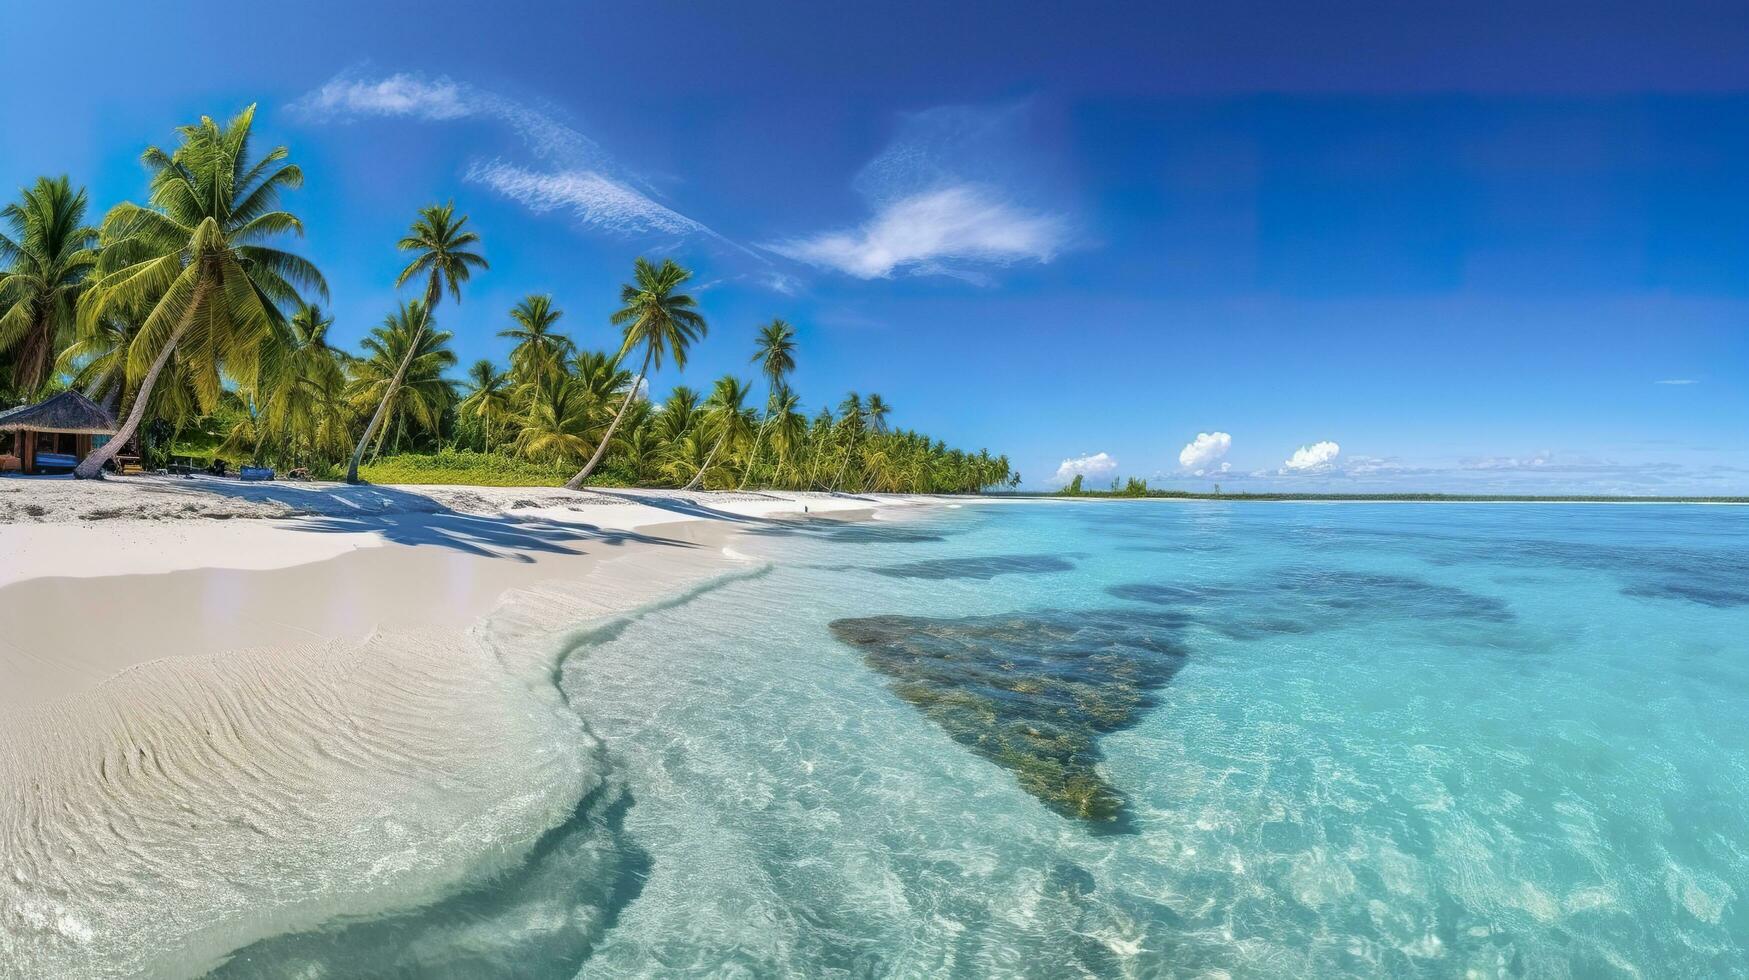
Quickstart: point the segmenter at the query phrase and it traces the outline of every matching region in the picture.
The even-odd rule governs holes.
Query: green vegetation
[[[406,483],[654,485],[714,489],[759,487],[864,492],[976,492],[1020,483],[1005,457],[959,449],[889,423],[891,408],[881,396],[854,394],[808,417],[789,381],[799,355],[795,329],[779,318],[759,326],[751,357],[760,381],[728,375],[711,382],[706,397],[681,384],[659,402],[649,395],[647,377],[664,366],[681,371],[708,331],[705,315],[686,289],[693,274],[676,261],[639,258],[599,339],[615,346],[596,351],[560,330],[565,315],[546,294],[532,293],[507,311],[500,335],[516,342],[505,366],[479,360],[459,379],[452,335],[441,327],[441,303],[460,304],[464,286],[489,269],[482,241],[451,203],[422,208],[397,246],[408,258],[394,285],[419,290],[390,309],[354,352],[333,347],[326,282],[315,265],[286,248],[305,229],[280,200],[303,185],[304,174],[283,145],[261,153],[252,145],[253,106],[222,124],[210,118],[177,129],[175,146],[144,150],[151,188],[145,203],[121,202],[95,227],[87,224],[88,196],[65,177],[40,179],[0,212],[0,405],[18,404],[73,386],[123,418],[120,433],[81,462],[75,475],[92,479],[127,446],[155,468],[178,458],[307,470],[312,476]]]
[[[361,467],[361,474],[368,482],[383,484],[433,484],[487,486],[562,486],[570,474],[569,466],[539,463],[502,454],[491,454],[469,450],[451,450],[432,454],[404,453],[386,457]]]

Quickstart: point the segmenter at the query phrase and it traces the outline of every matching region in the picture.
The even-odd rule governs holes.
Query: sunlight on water
[[[261,944],[237,975],[356,976],[425,970],[451,976],[829,975],[1710,976],[1741,972],[1749,951],[1749,830],[1749,514],[1700,507],[1292,505],[1139,502],[976,506],[865,526],[777,526],[736,546],[779,559],[772,573],[733,581],[643,618],[567,660],[560,684],[604,746],[610,777],[517,873],[431,908]]]

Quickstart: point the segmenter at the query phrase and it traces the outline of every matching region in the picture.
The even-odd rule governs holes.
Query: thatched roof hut
[[[110,413],[77,391],[67,390],[39,403],[0,411],[0,469],[16,468],[28,472],[47,470],[69,470],[91,450],[93,436],[111,436],[118,430],[117,422]]]
[[[0,412],[0,431],[25,431],[93,435],[113,435],[119,426],[111,414],[76,390],[69,389],[35,405],[20,406]]]

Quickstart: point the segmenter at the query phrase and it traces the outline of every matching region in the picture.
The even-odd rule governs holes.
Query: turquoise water
[[[1749,511],[1716,506],[1357,505],[1092,502],[971,506],[845,527],[761,527],[740,547],[779,559],[769,571],[729,581],[587,644],[567,660],[560,684],[604,745],[613,776],[517,873],[429,909],[262,944],[232,965],[237,975],[803,976],[1730,976],[1749,972]]]

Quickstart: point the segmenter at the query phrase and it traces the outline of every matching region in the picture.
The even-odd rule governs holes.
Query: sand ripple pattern
[[[157,661],[140,666],[79,697],[0,719],[0,977],[192,976],[216,967],[232,951],[271,935],[315,927],[332,919],[421,906],[519,863],[544,832],[567,819],[603,781],[600,747],[553,683],[576,623],[631,608],[737,564],[637,553],[599,565],[583,581],[509,593],[498,613],[468,633],[380,633],[361,643],[334,642]],[[650,569],[615,568],[627,560],[647,562]]]

